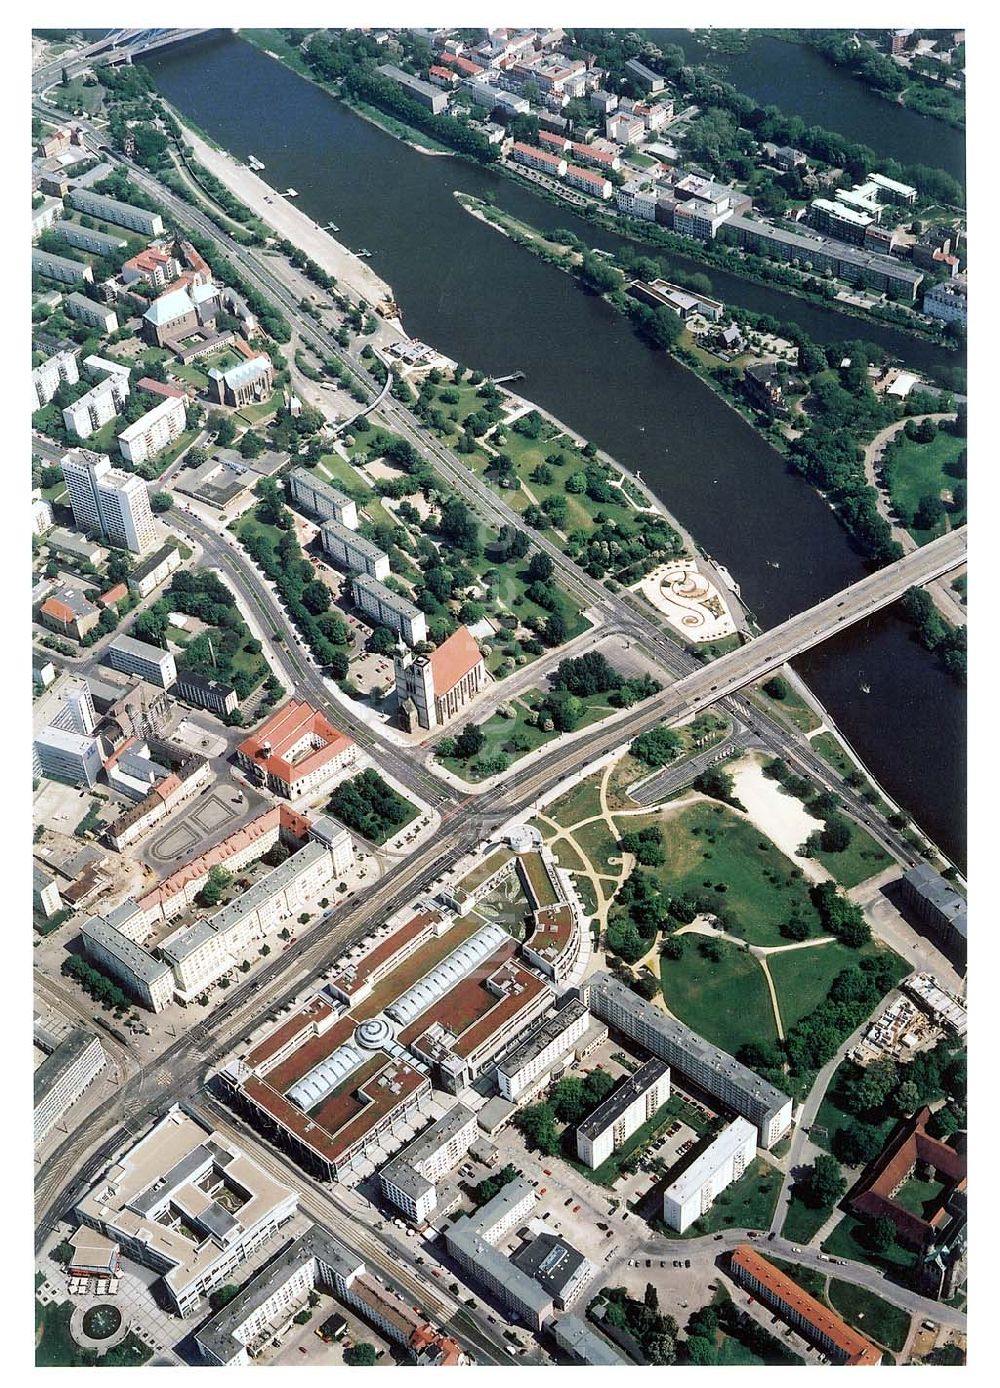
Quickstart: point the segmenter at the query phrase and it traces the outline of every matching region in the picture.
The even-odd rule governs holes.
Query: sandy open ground
[[[797,857],[797,850],[813,831],[824,828],[822,822],[807,813],[801,801],[782,790],[778,782],[764,775],[759,754],[749,754],[727,769],[732,774],[735,795],[745,807],[752,822],[800,867],[805,877],[814,882],[831,880],[831,874],[813,858]]]
[[[329,273],[373,304],[392,296],[390,287],[362,260],[353,255],[290,201],[283,197],[261,178],[227,153],[214,148],[192,130],[184,128],[184,138],[192,147],[195,158],[224,183],[247,206],[280,236],[292,241]]]

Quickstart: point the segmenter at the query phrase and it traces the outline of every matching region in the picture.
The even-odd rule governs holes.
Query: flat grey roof
[[[89,937],[115,957],[145,983],[150,984],[170,973],[168,964],[156,958],[141,946],[135,943],[101,917],[90,917],[82,924],[81,931],[85,939]]]
[[[251,1315],[273,1295],[276,1290],[307,1262],[316,1261],[321,1269],[329,1268],[347,1282],[364,1267],[362,1260],[350,1252],[325,1229],[314,1225],[301,1237],[290,1244],[259,1272],[228,1305],[205,1324],[196,1334],[197,1342],[225,1363],[237,1354],[242,1344],[237,1333]]]
[[[905,873],[904,880],[927,901],[943,914],[949,917],[952,923],[964,936],[967,932],[966,922],[967,916],[967,901],[943,877],[926,864],[920,864]]]
[[[584,1255],[558,1235],[545,1233],[538,1236],[511,1257],[511,1262],[530,1276],[552,1295],[559,1296],[576,1280],[578,1274],[588,1261]]]
[[[109,645],[108,650],[118,650],[143,660],[159,663],[166,657],[170,657],[170,652],[162,648],[143,641],[138,640],[127,635],[115,635]]]
[[[377,545],[356,531],[350,529],[334,519],[328,519],[323,522],[321,529],[325,548],[327,534],[337,539],[349,550],[353,549],[373,560],[387,557],[384,551]]]
[[[99,1038],[92,1032],[83,1027],[76,1027],[35,1070],[33,1078],[34,1104],[36,1108],[58,1082],[64,1072],[79,1060],[82,1055],[96,1042],[99,1047]]]
[[[579,1126],[578,1131],[591,1140],[604,1131],[634,1102],[665,1075],[669,1075],[669,1065],[657,1057],[653,1057],[642,1065],[592,1113]]]
[[[553,1334],[557,1343],[585,1364],[597,1366],[621,1366],[629,1362],[617,1353],[613,1346],[576,1315],[566,1314],[558,1318],[553,1327]]]
[[[287,860],[273,869],[234,900],[211,916],[203,918],[186,929],[182,928],[174,938],[160,947],[169,960],[178,961],[188,957],[214,935],[223,934],[311,865],[328,849],[317,840],[311,840]]]
[[[411,601],[388,588],[380,581],[365,574],[358,574],[351,580],[355,587],[360,587],[372,594],[389,607],[402,615],[414,618],[421,614],[421,610]]]
[[[506,1075],[510,1075],[522,1068],[540,1054],[572,1024],[588,1013],[586,1005],[577,999],[572,999],[552,1015],[543,1019],[529,1034],[525,1041],[502,1060],[497,1068]]]
[[[291,471],[290,478],[319,495],[325,497],[339,508],[352,504],[352,498],[332,486],[322,479],[314,476],[308,469],[300,467]]]
[[[407,1163],[413,1166],[427,1159],[449,1142],[475,1117],[473,1111],[463,1104],[457,1103],[441,1117],[426,1128],[385,1168],[386,1174],[396,1162]]]

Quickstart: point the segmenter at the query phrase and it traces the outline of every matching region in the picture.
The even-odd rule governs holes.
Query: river
[[[762,106],[775,105],[788,114],[798,114],[807,124],[823,126],[902,164],[920,164],[945,170],[964,185],[966,173],[965,134],[958,129],[880,97],[846,69],[837,68],[807,44],[794,44],[767,34],[754,37],[741,52],[716,51],[685,29],[645,30],[655,44],[681,46],[689,63],[709,65]]]
[[[373,267],[393,286],[408,332],[437,346],[450,357],[495,374],[524,370],[523,392],[640,474],[708,551],[730,569],[762,626],[768,626],[859,578],[866,569],[828,508],[751,427],[683,366],[643,346],[620,315],[555,268],[544,264],[462,210],[452,191],[494,196],[498,204],[532,222],[569,221],[569,214],[498,174],[451,158],[425,157],[350,112],[327,94],[237,38],[220,36],[151,59],[150,67],[163,94],[207,134],[241,158],[253,153],[264,162],[269,183],[298,189],[300,207],[321,224],[334,220],[343,244],[373,249]],[[964,695],[912,640],[908,629],[888,613],[810,658],[808,679],[876,774],[955,860],[964,861]],[[860,324],[759,286],[743,286],[773,298],[777,318],[808,308],[818,341],[861,335]],[[901,353],[913,340],[886,329]],[[921,774],[933,746],[934,776]]]

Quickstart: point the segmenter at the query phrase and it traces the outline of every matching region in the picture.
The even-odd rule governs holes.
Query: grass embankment
[[[749,943],[766,947],[786,945],[789,941],[779,929],[796,912],[809,922],[813,934],[819,934],[819,918],[809,898],[807,884],[795,864],[751,824],[720,804],[704,803],[661,817],[667,859],[661,867],[653,869],[665,888],[676,894],[712,897],[733,916]],[[635,816],[615,821],[621,833],[634,826]]]
[[[822,1251],[834,1257],[840,1257],[867,1264],[883,1271],[890,1280],[907,1285],[909,1275],[915,1264],[915,1253],[897,1243],[886,1254],[874,1254],[866,1243],[867,1223],[847,1214],[836,1226],[822,1245]]]
[[[892,501],[904,518],[912,517],[922,499],[928,495],[938,497],[944,492],[949,494],[954,490],[958,477],[954,470],[960,456],[967,449],[967,439],[940,428],[932,441],[924,443],[901,436],[892,449],[885,470],[885,475]],[[921,545],[945,532],[946,521],[943,517],[930,529],[920,529],[910,523],[906,528]],[[947,523],[954,529],[967,520],[966,509],[949,512]]]
[[[775,1041],[777,1037],[772,1008],[764,974],[758,962],[741,948],[728,942],[715,942],[721,958],[712,961],[700,952],[692,939],[687,944],[681,960],[660,960],[661,987],[667,1006],[676,1017],[711,1042],[732,1053],[750,1041]]]
[[[911,1317],[909,1312],[887,1302],[865,1288],[839,1279],[832,1279],[827,1290],[827,1298],[831,1306],[853,1327],[889,1350],[897,1352],[903,1350],[909,1330]]]
[[[826,997],[833,980],[840,971],[858,963],[863,957],[888,954],[894,962],[894,973],[897,980],[910,972],[910,966],[896,954],[872,942],[858,951],[833,940],[825,944],[773,954],[768,957],[768,967],[777,992],[783,1024],[786,1032],[799,1020],[814,1010]]]

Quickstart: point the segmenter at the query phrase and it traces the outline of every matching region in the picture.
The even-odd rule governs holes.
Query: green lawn
[[[207,389],[209,382],[209,378],[202,369],[193,362],[188,363],[174,362],[170,368],[170,373],[196,389],[203,390]]]
[[[827,1279],[826,1275],[818,1270],[803,1266],[768,1255],[768,1259],[776,1268],[787,1276],[806,1292],[821,1302],[825,1300],[825,1294]]]
[[[273,414],[281,407],[283,400],[283,392],[278,388],[273,393],[269,400],[259,402],[253,405],[247,406],[237,412],[237,417],[248,424],[254,425]]]
[[[868,879],[891,865],[893,860],[861,825],[851,820],[851,839],[847,849],[841,852],[827,852],[820,850],[811,855],[827,869],[842,887],[849,889]]]
[[[830,1209],[826,1207],[815,1210],[793,1195],[788,1208],[782,1229],[782,1237],[798,1244],[808,1244],[822,1226],[831,1213]]]
[[[940,428],[934,440],[926,445],[903,438],[902,447],[892,453],[890,464],[886,471],[891,499],[907,515],[912,514],[922,497],[952,490],[959,479],[946,471],[967,447],[967,439],[953,435]],[[909,526],[910,533],[922,544],[944,531],[944,522],[939,522],[933,531],[924,531]],[[951,526],[960,525],[967,519],[963,510],[950,515]]]
[[[545,810],[545,815],[563,827],[568,827],[600,813],[600,782],[603,771],[580,782],[564,795],[549,804]]]
[[[597,914],[598,904],[595,888],[590,878],[579,874],[574,874],[574,884],[586,912],[591,917]]]
[[[756,960],[737,946],[723,941],[718,942],[723,957],[717,962],[704,958],[697,946],[697,938],[688,936],[685,940],[684,954],[680,960],[661,959],[661,982],[664,998],[670,1011],[684,1023],[713,1043],[732,1053],[751,1040],[774,1041],[777,1035],[764,973]]]
[[[81,1349],[72,1338],[69,1327],[73,1308],[70,1302],[43,1305],[36,1300],[35,1307],[36,1341],[35,1358],[36,1367],[77,1367],[99,1365],[103,1367],[140,1367],[152,1357],[152,1352],[131,1330],[118,1345],[114,1346],[98,1359],[95,1352]]]
[[[768,966],[778,997],[784,1030],[788,1032],[798,1021],[816,1008],[827,996],[832,981],[840,971],[858,963],[862,957],[888,952],[894,963],[894,972],[897,979],[906,976],[911,967],[898,956],[872,942],[858,951],[834,941],[830,943],[768,955]]]
[[[808,733],[820,726],[820,720],[813,710],[797,692],[790,682],[785,680],[788,690],[787,696],[783,699],[776,699],[767,694],[762,684],[754,691],[763,707],[770,712],[788,720],[802,731]]]
[[[911,1176],[896,1193],[895,1200],[906,1209],[919,1217],[924,1218],[933,1213],[940,1205],[942,1192],[946,1189],[946,1183],[936,1180],[921,1180]]]
[[[86,115],[93,115],[100,110],[105,93],[105,89],[100,84],[86,85],[82,76],[71,79],[68,83],[57,85],[50,94],[50,98],[57,107],[73,114],[82,109]]]
[[[616,871],[610,860],[620,856],[617,843],[602,820],[586,825],[572,836],[599,874],[610,874]]]
[[[376,495],[368,484],[362,473],[337,453],[323,454],[315,470],[317,476],[327,481],[354,499],[362,506]]]
[[[720,805],[700,804],[662,819],[667,861],[655,871],[667,888],[676,893],[710,897],[734,916],[749,943],[766,947],[789,943],[778,928],[797,910],[818,934],[819,919],[810,900],[807,885],[792,862],[755,827]],[[615,822],[623,833],[630,826],[627,818]]]
[[[571,871],[581,872],[585,869],[586,865],[583,859],[576,849],[566,841],[562,840],[553,849],[555,860],[559,866]]]
[[[773,1215],[782,1183],[782,1173],[763,1158],[757,1158],[747,1169],[743,1176],[719,1195],[708,1212],[681,1234],[668,1230],[668,1236],[683,1239],[695,1238],[733,1228],[767,1229]]]
[[[909,1330],[911,1317],[906,1310],[892,1305],[865,1288],[834,1278],[829,1285],[827,1296],[831,1305],[853,1327],[878,1343],[895,1352],[903,1350]]]
[[[834,1257],[841,1257],[867,1264],[885,1271],[890,1280],[906,1282],[906,1275],[915,1264],[915,1254],[897,1243],[888,1254],[878,1255],[871,1252],[865,1241],[866,1222],[847,1214],[837,1225],[822,1245],[822,1250]]]

